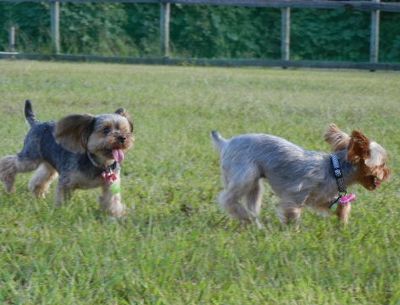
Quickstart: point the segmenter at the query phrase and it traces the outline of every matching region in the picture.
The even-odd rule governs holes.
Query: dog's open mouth
[[[122,149],[113,149],[112,152],[113,157],[116,162],[121,163],[124,159],[124,153]]]
[[[107,157],[108,158],[113,159],[117,162],[121,164],[125,157],[124,152],[122,149],[118,148],[114,148],[112,149],[107,149],[103,151],[103,155]]]
[[[377,188],[381,185],[382,181],[382,180],[375,176],[371,176],[373,180],[373,184],[375,188]]]

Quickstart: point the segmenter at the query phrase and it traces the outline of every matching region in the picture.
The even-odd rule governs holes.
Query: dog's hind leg
[[[249,222],[254,220],[254,216],[250,210],[240,202],[242,198],[252,190],[258,182],[258,176],[255,170],[251,168],[243,169],[243,167],[238,167],[233,177],[230,177],[229,182],[224,191],[220,193],[219,198],[219,203],[220,207],[226,211],[230,216],[239,220],[243,222]]]
[[[247,210],[239,201],[242,197],[242,196],[241,192],[233,189],[229,189],[220,193],[218,200],[219,202],[220,207],[224,210],[232,217],[241,221],[245,222],[249,222],[251,218],[249,213]]]
[[[35,160],[25,159],[21,158],[16,155],[9,155],[11,156],[6,156],[0,159],[0,179],[4,185],[7,192],[9,193],[15,191],[14,184],[17,173],[27,172],[35,170],[39,166],[40,160]]]
[[[249,191],[245,196],[248,210],[252,215],[253,216],[258,227],[260,228],[263,226],[260,222],[258,217],[260,213],[262,201],[263,187],[261,179],[259,179]]]
[[[263,188],[261,179],[259,179],[249,191],[246,195],[246,201],[248,209],[256,216],[258,216],[260,212],[261,208],[262,200]]]
[[[8,193],[16,191],[15,190],[14,186],[15,178],[17,171],[16,160],[17,156],[13,155],[15,156],[7,156],[0,159],[0,179],[4,185],[6,190]]]
[[[298,226],[302,211],[302,207],[295,203],[290,202],[282,200],[279,205],[278,208],[278,215],[280,219],[283,224],[292,224],[292,223]]]
[[[38,198],[44,198],[52,181],[57,178],[58,174],[56,170],[49,164],[46,162],[42,162],[31,179],[29,183],[29,187],[30,191],[34,193],[34,195]]]

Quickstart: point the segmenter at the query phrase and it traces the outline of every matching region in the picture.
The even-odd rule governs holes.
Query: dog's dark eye
[[[107,127],[103,128],[103,133],[106,135],[110,133],[111,132],[111,128],[110,127]]]

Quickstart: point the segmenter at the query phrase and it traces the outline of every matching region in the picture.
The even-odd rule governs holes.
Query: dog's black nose
[[[122,144],[126,141],[126,137],[124,136],[118,136],[118,141]]]

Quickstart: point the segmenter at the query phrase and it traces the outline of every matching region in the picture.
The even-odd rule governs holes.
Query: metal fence
[[[400,3],[380,2],[380,0],[362,1],[301,0],[49,0],[45,1],[35,0],[0,0],[0,1],[17,3],[24,2],[36,2],[49,3],[51,12],[51,37],[53,53],[49,55],[37,54],[28,54],[13,52],[0,52],[0,58],[43,59],[49,59],[79,61],[96,61],[153,64],[168,64],[173,65],[182,64],[228,66],[268,66],[295,67],[336,68],[353,68],[375,70],[381,69],[390,70],[400,70],[400,63],[379,63],[379,43],[380,11],[387,12],[400,13]],[[170,54],[170,26],[171,4],[196,5],[236,6],[245,7],[274,8],[281,9],[281,60],[255,59],[207,59],[185,58],[173,58]],[[60,47],[60,4],[65,2],[80,3],[151,3],[160,6],[160,45],[162,57],[148,58],[137,58],[131,57],[78,55],[62,54]],[[292,8],[303,9],[342,9],[371,12],[370,29],[370,51],[369,62],[308,61],[300,60],[290,60],[290,40],[291,12]],[[11,49],[15,43],[15,29],[11,27],[9,33]]]

